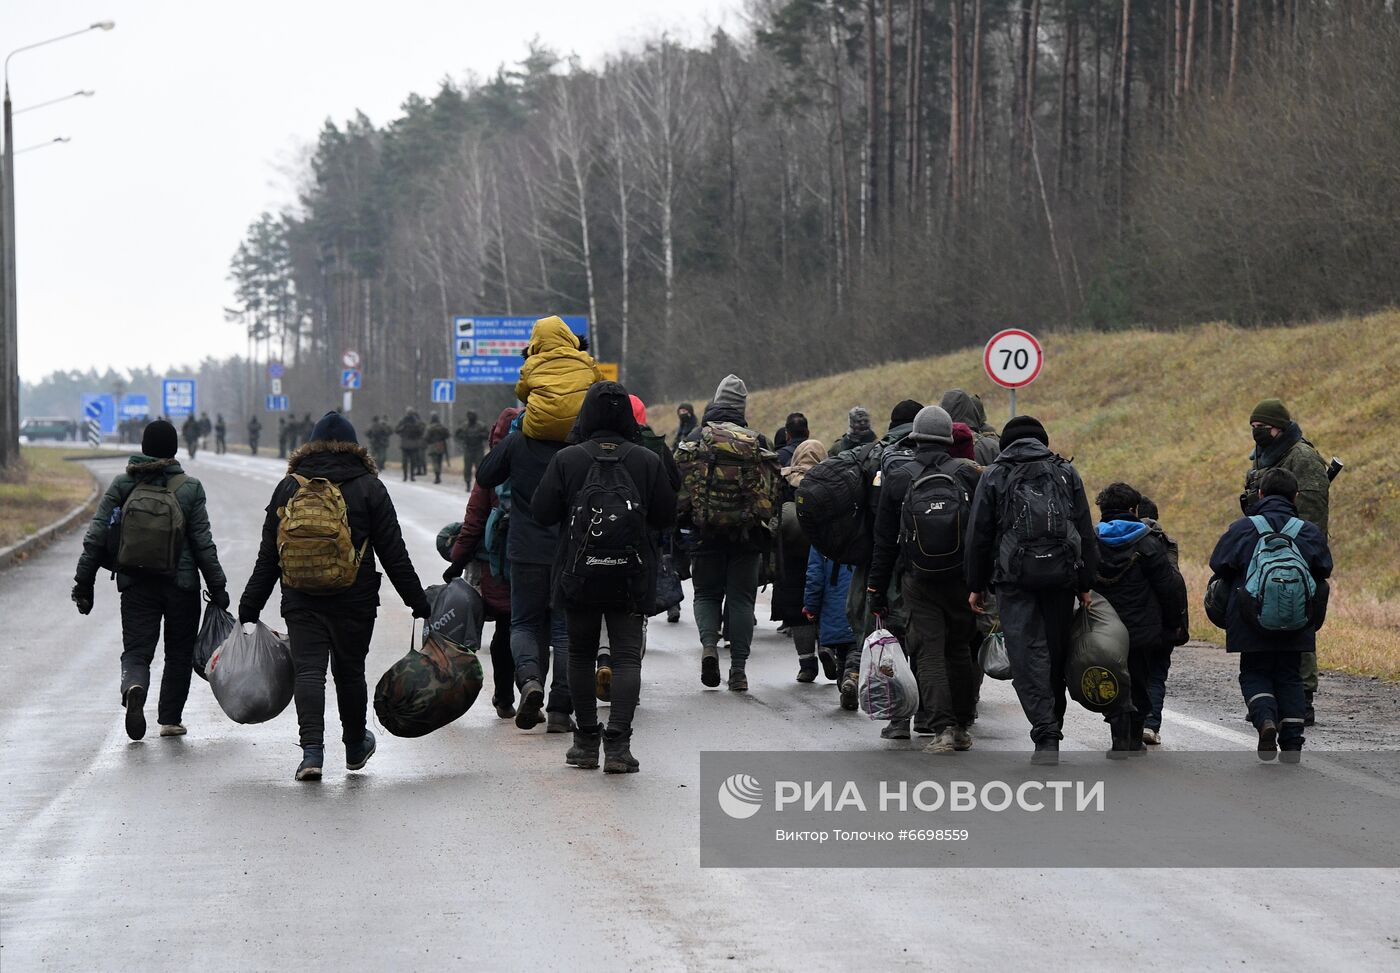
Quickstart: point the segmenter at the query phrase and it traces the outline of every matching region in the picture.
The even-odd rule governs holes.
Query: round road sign
[[[984,367],[991,380],[1002,387],[1010,389],[1022,388],[1033,382],[1039,374],[1044,364],[1044,355],[1042,347],[1035,337],[1028,332],[1017,329],[1007,329],[998,333],[987,343],[984,353]]]
[[[361,360],[359,353],[353,350],[346,350],[342,356],[342,363],[345,368],[350,369],[354,369],[359,368]]]

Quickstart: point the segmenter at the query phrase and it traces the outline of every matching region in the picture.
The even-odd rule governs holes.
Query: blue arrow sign
[[[456,382],[451,379],[434,379],[431,383],[431,401],[435,404],[455,404],[456,390]]]
[[[341,375],[341,387],[346,390],[360,390],[362,385],[362,372],[358,369],[343,369]]]
[[[289,403],[288,396],[284,395],[268,395],[266,398],[266,411],[271,412],[285,412],[289,410]]]

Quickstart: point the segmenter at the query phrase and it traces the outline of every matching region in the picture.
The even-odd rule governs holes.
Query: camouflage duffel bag
[[[393,735],[403,737],[423,736],[451,723],[466,713],[474,703],[483,685],[483,671],[474,651],[456,647],[445,639],[431,634],[420,648],[414,648],[385,672],[377,684],[374,699],[375,712],[384,728]]]

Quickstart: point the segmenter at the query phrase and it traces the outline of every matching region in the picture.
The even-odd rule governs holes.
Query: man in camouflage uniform
[[[1294,475],[1299,485],[1296,503],[1298,516],[1320,528],[1325,537],[1328,533],[1330,481],[1327,463],[1316,449],[1303,435],[1300,426],[1280,399],[1264,399],[1251,412],[1250,423],[1255,446],[1240,505],[1247,517],[1258,499],[1259,482],[1265,470],[1275,468],[1286,469]],[[1315,652],[1301,653],[1301,664],[1307,702],[1304,725],[1315,723],[1313,701],[1318,685],[1317,662]]]

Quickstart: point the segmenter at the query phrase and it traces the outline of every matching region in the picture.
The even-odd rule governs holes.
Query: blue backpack
[[[1307,563],[1296,543],[1304,522],[1292,517],[1279,531],[1275,531],[1264,517],[1255,515],[1249,518],[1260,536],[1249,563],[1242,596],[1242,615],[1255,627],[1266,633],[1286,633],[1303,631],[1312,624],[1317,586]]]

